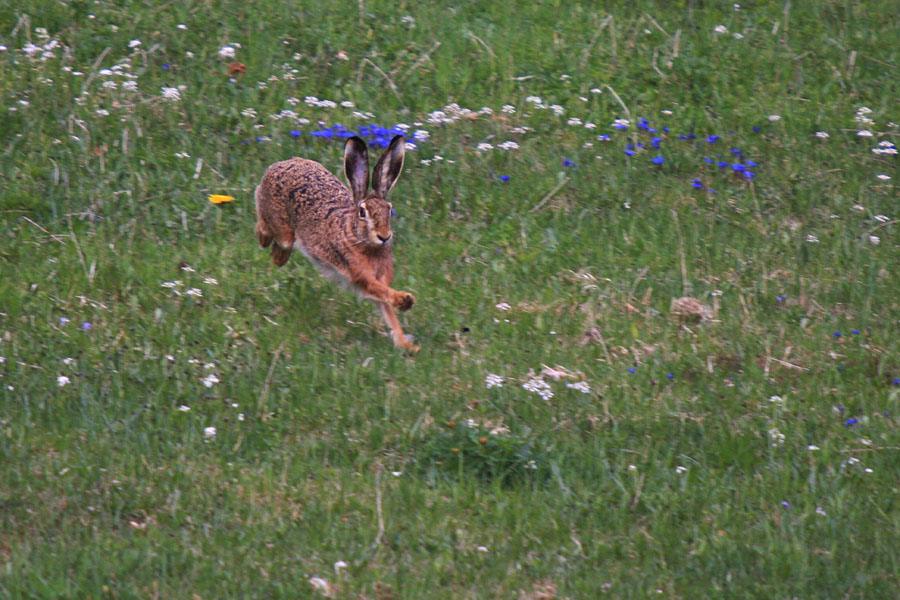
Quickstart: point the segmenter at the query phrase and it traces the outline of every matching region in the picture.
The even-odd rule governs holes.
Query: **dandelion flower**
[[[226,195],[213,194],[209,196],[208,200],[215,204],[220,204],[234,201],[234,197]]]

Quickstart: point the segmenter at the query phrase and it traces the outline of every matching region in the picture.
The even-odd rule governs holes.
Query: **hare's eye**
[[[359,218],[361,219],[365,219],[366,217],[366,211],[365,207],[360,207],[359,212]]]

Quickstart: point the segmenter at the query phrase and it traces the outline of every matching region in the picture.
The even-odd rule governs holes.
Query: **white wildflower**
[[[64,375],[61,375],[57,377],[57,383],[59,387],[63,387],[71,382],[70,378]]]
[[[813,234],[807,234],[806,238],[805,238],[807,242],[812,243],[817,243],[820,241],[819,240],[817,236]]]
[[[769,403],[783,404],[784,401],[783,398],[777,395],[773,395],[768,398]]]
[[[231,46],[223,46],[218,53],[219,57],[227,60],[234,59],[236,55],[235,48]]]
[[[495,306],[498,310],[505,311],[509,311],[511,307],[509,303],[505,302],[501,302],[495,305]]]
[[[485,142],[482,142],[477,145],[475,149],[476,152],[484,152],[489,151],[493,149],[493,145],[489,143]]]
[[[557,104],[553,104],[548,107],[553,113],[559,116],[560,115],[564,114],[565,110],[562,106]]]
[[[736,32],[732,34],[732,37],[737,40],[741,40],[744,39],[744,35],[740,33]]]
[[[723,25],[719,24],[721,25],[716,25],[713,30],[715,34],[723,34],[727,33],[727,27]]]
[[[584,394],[589,394],[591,391],[589,383],[586,381],[582,381],[574,383],[567,383],[566,386],[567,388],[574,389]]]
[[[130,49],[136,48],[142,44],[141,40],[137,39],[133,39],[128,43],[128,48],[132,48]]]
[[[217,430],[215,426],[209,426],[204,428],[204,437],[209,438],[213,438],[217,435]]]
[[[768,116],[768,120],[771,122],[777,122],[781,120],[781,116],[776,114],[772,114]]]
[[[554,396],[549,384],[540,377],[533,377],[521,386],[525,389],[525,390],[536,393],[541,396],[541,399],[548,400]]]
[[[138,91],[138,82],[133,80],[129,80],[122,83],[122,89],[127,91],[134,92]]]
[[[255,109],[251,107],[249,107],[242,110],[241,114],[243,117],[252,119],[257,117],[257,113]]]
[[[880,240],[879,236],[874,235],[870,235],[869,237],[869,241],[872,245],[876,245],[880,244]]]
[[[488,548],[484,546],[477,546],[476,549],[477,552],[484,553],[488,553]]]
[[[495,387],[503,387],[504,383],[504,378],[498,375],[489,372],[485,379],[485,384],[488,389]]]
[[[883,223],[887,222],[891,219],[890,218],[883,214],[873,216],[874,220],[879,221],[877,222]]]
[[[204,280],[204,284],[211,285],[218,285],[218,280],[214,278],[210,277],[206,277]]]
[[[817,451],[821,448],[814,444],[810,444],[809,446],[808,444],[808,450],[811,451]]]
[[[508,140],[498,145],[497,148],[505,150],[515,150],[520,148],[519,144],[514,141]]]
[[[828,132],[824,131],[817,131],[815,134],[816,137],[823,139],[827,139],[831,136]]]
[[[315,591],[319,592],[323,595],[327,597],[331,597],[333,592],[332,587],[330,583],[324,579],[319,577],[311,577],[308,581]]]
[[[543,100],[538,96],[530,96],[526,97],[525,102],[532,103],[537,105],[541,105],[543,104]]]
[[[856,133],[858,137],[872,137],[873,135],[872,131],[866,130],[860,130]]]
[[[583,124],[583,122],[580,118],[576,117],[572,117],[567,120],[567,125],[574,126],[579,125],[579,126]]]
[[[216,383],[221,382],[215,374],[211,373],[201,379],[201,381],[205,387],[210,388]]]
[[[413,133],[412,138],[417,141],[424,141],[428,139],[430,134],[427,130],[418,129]]]
[[[163,98],[170,100],[176,101],[181,99],[181,95],[179,89],[175,87],[162,87],[161,91]]]
[[[676,466],[675,469],[676,473],[682,474],[688,471],[688,469],[686,467],[682,466],[678,465],[680,466]]]
[[[177,410],[181,412],[190,412],[191,408],[189,406],[185,405],[180,405]]]
[[[589,91],[593,94],[598,94],[602,93],[602,89],[598,88],[594,87],[596,88],[593,88]]]
[[[875,176],[880,180],[885,181],[892,179],[891,178],[891,176],[884,174],[879,174]]]
[[[67,365],[71,365],[75,363],[75,359],[70,357],[68,357],[62,360],[63,364]],[[4,362],[3,361],[2,357],[0,357],[0,363]]]
[[[508,104],[506,104],[501,107],[501,112],[507,114],[513,114],[517,111],[516,110],[515,106]]]
[[[815,512],[817,515],[824,516],[827,514],[824,508],[820,507],[816,507]]]
[[[198,288],[193,288],[193,287],[188,289],[185,293],[190,296],[198,297],[202,297],[203,295],[202,290]]]
[[[768,431],[768,436],[772,447],[776,447],[781,445],[785,442],[786,436],[775,428],[773,428]]]

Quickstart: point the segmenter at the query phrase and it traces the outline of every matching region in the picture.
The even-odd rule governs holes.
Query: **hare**
[[[412,354],[420,350],[403,331],[394,310],[407,311],[414,305],[414,295],[392,289],[393,267],[391,217],[395,214],[391,204],[385,198],[398,179],[404,162],[405,139],[397,135],[376,163],[372,176],[372,190],[369,192],[369,168],[367,145],[357,136],[347,139],[344,152],[344,167],[349,189],[321,164],[302,158],[294,158],[269,165],[255,193],[257,220],[255,233],[262,248],[272,245],[271,256],[277,266],[284,265],[294,249],[299,250],[327,277],[376,302],[390,330],[394,344]]]

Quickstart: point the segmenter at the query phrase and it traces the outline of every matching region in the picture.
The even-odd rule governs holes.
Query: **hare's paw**
[[[395,308],[401,312],[409,310],[414,305],[415,299],[412,294],[405,292],[396,292],[392,299],[392,303]]]

